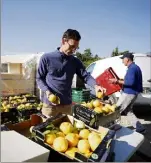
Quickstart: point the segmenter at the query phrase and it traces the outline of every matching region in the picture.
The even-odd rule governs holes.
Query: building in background
[[[1,66],[0,64],[1,72],[1,89],[0,91],[2,96],[11,95],[15,95],[23,93],[34,93],[35,91],[35,59],[37,55],[38,54],[17,54],[15,55],[7,55],[1,56]]]

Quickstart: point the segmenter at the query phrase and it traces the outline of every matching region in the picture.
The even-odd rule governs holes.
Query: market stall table
[[[113,146],[113,150],[115,154],[114,162],[127,162],[133,154],[137,151],[144,141],[144,137],[143,135],[132,130],[125,127],[122,127],[122,128],[116,131],[116,140],[114,140]]]
[[[23,162],[28,161],[33,162],[31,161],[38,162],[47,162],[49,155],[49,150],[46,149],[38,144],[35,143],[30,140],[22,135],[14,131],[5,131],[1,132],[1,161],[4,162]],[[116,131],[116,140],[113,141],[113,152],[115,153],[114,162],[127,162],[133,154],[137,151],[144,141],[144,136],[125,127],[122,127],[122,128]]]
[[[1,162],[47,162],[49,155],[49,153],[50,151],[36,143],[30,140],[24,136],[14,131],[2,131],[1,134]]]

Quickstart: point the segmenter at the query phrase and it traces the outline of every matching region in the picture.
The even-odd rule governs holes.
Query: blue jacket
[[[142,92],[143,91],[142,80],[142,72],[139,66],[137,66],[133,61],[133,63],[129,65],[127,72],[124,79],[123,92],[128,94],[132,94],[136,95]]]
[[[71,93],[72,89],[71,91],[72,82],[74,74],[77,74],[84,82],[93,87],[97,84],[96,83],[95,79],[85,70],[85,68],[82,63],[79,59],[73,56],[68,56],[63,53],[61,53],[58,48],[56,51],[51,53],[47,53],[43,55],[42,56],[40,60],[36,78],[37,84],[40,89],[44,92],[48,90],[60,97],[61,104],[71,104],[72,102]],[[45,104],[50,104],[45,94],[42,100]]]

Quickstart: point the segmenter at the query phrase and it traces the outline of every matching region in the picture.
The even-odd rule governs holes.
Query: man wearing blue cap
[[[123,90],[122,94],[119,99],[117,103],[117,106],[119,106],[121,110],[121,113],[123,113],[131,117],[133,127],[136,128],[136,131],[142,133],[144,133],[146,130],[144,126],[139,122],[137,118],[133,112],[132,107],[138,95],[143,91],[142,80],[142,72],[139,66],[137,65],[133,62],[134,56],[132,53],[126,53],[120,58],[123,60],[123,64],[128,67],[127,73],[126,74],[124,80],[110,79],[111,83],[119,84],[123,85]]]

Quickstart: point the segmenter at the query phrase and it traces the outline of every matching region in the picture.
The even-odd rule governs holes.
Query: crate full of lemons
[[[77,120],[73,122],[73,117],[71,116],[64,116],[60,118],[59,118],[51,123],[46,123],[46,122],[38,128],[33,127],[31,130],[32,133],[35,134],[35,139],[43,140],[43,143],[49,148],[54,150],[60,154],[73,160],[73,159],[77,161],[76,154],[77,153],[83,156],[87,159],[89,158],[100,144],[106,135],[109,129],[105,129],[100,132],[96,130],[92,129],[91,129],[82,122]]]
[[[95,99],[92,99],[86,102],[82,102],[77,104],[74,104],[72,107],[73,116],[78,119],[83,121],[88,125],[94,128],[96,128],[99,126],[110,127],[116,123],[118,123],[120,120],[120,111],[119,107],[116,106],[116,104],[112,104],[107,101],[103,100],[103,93],[98,91]]]

